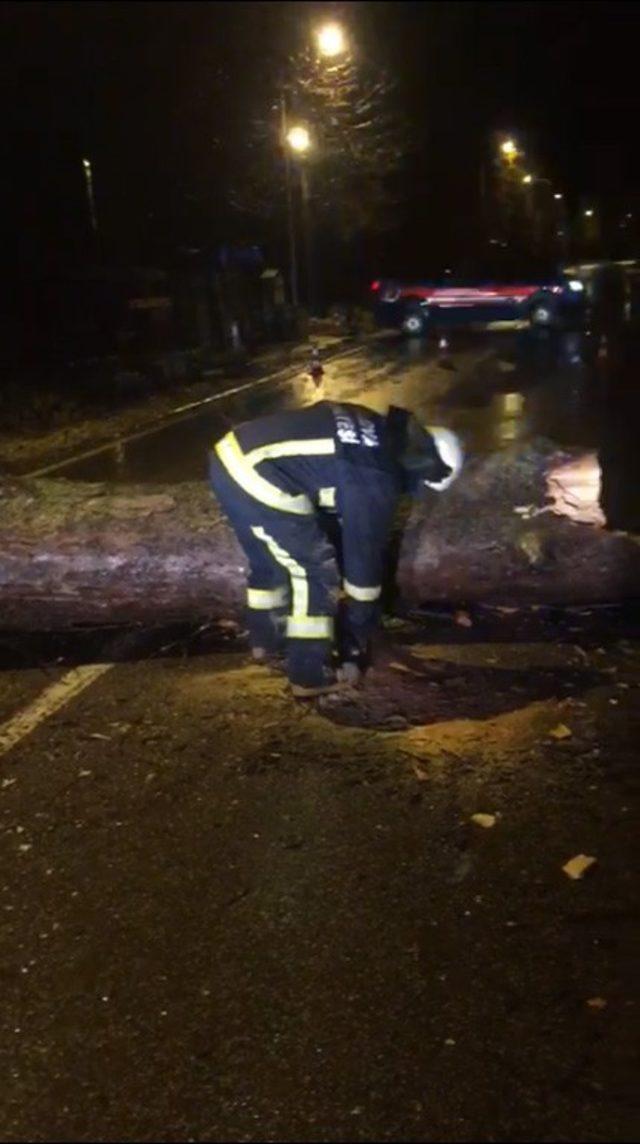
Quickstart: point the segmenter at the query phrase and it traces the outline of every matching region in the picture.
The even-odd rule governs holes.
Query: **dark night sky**
[[[572,197],[598,196],[603,205],[632,203],[640,185],[640,164],[635,134],[638,117],[637,55],[640,5],[633,3],[564,3],[456,2],[321,4],[284,3],[61,3],[5,3],[0,10],[5,119],[2,217],[8,232],[5,248],[25,266],[78,255],[86,241],[81,158],[86,153],[93,160],[99,212],[114,255],[137,259],[174,242],[199,242],[204,235],[221,236],[230,225],[224,182],[234,147],[266,91],[264,74],[273,53],[292,44],[315,14],[336,12],[347,18],[359,49],[380,59],[399,80],[399,96],[413,123],[417,145],[406,172],[396,245],[406,252],[434,241],[456,243],[475,198],[481,157],[492,129],[513,130],[542,172]]]

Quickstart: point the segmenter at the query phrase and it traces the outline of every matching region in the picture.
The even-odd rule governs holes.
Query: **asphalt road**
[[[441,353],[435,340],[406,340],[390,335],[340,353],[327,362],[321,392],[300,367],[284,371],[281,377],[265,384],[258,378],[232,381],[226,397],[154,429],[50,469],[51,474],[82,480],[139,481],[174,481],[196,479],[205,472],[208,447],[231,425],[258,415],[314,402],[320,397],[358,402],[383,411],[391,402],[411,408],[428,424],[440,421],[461,432],[470,451],[489,452],[543,433],[566,445],[596,442],[599,428],[593,405],[592,385],[594,348],[587,335],[535,333],[508,329],[497,332],[467,333],[460,331],[450,333],[448,349]]]
[[[0,841],[2,848],[0,963],[2,967],[0,1137],[7,1140],[626,1141],[637,1140],[638,904],[637,755],[639,658],[635,618],[628,607],[566,613],[478,611],[471,616],[427,615],[387,627],[369,683],[360,695],[317,707],[294,704],[279,673],[251,666],[231,633],[140,632],[79,634],[73,641],[0,637]],[[463,427],[473,448],[492,449],[533,434],[550,406],[568,442],[595,433],[579,362],[544,358],[554,347],[503,334],[454,346],[453,369],[441,370],[432,349],[384,344],[329,366],[326,392],[370,402],[392,398]],[[101,453],[68,476],[172,479],[200,472],[203,446],[224,420],[314,395],[298,381],[246,392],[241,401],[132,442],[121,461]],[[597,860],[582,878],[572,881],[562,866],[581,853]]]

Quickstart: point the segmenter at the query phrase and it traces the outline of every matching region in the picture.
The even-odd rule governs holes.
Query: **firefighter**
[[[416,494],[426,486],[440,491],[450,485],[462,467],[462,451],[456,435],[445,429],[424,429],[410,412],[392,406],[385,416],[354,404],[323,401],[302,409],[282,412],[244,423],[217,442],[211,455],[211,485],[248,558],[247,620],[254,659],[265,660],[286,650],[287,671],[294,695],[307,698],[335,688],[343,678],[353,681],[365,665],[370,637],[378,617],[385,549],[399,498],[405,493]],[[334,669],[334,624],[341,598],[340,667]],[[337,549],[324,522],[329,512],[339,526],[341,582]]]

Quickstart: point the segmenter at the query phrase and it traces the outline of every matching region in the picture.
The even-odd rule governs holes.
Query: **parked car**
[[[504,264],[478,270],[468,266],[458,273],[448,267],[441,275],[418,281],[384,279],[371,282],[375,322],[380,327],[396,328],[411,336],[425,335],[432,327],[440,328],[445,325],[520,319],[526,320],[533,326],[546,328],[563,325],[582,324],[586,307],[586,296],[583,282],[552,267],[519,266]]]

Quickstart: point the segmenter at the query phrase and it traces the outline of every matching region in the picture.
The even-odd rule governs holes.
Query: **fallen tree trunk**
[[[0,626],[32,628],[172,618],[224,618],[237,614],[244,596],[244,557],[205,483],[164,486],[118,486],[29,479],[0,482]],[[547,500],[549,466],[559,455],[547,444],[521,451],[498,454],[471,463],[457,484],[443,496],[434,495],[413,511],[400,546],[397,583],[405,600],[415,603],[438,600],[514,602],[588,602],[634,596],[640,579],[640,547],[635,538],[569,520],[548,511],[533,515]]]

